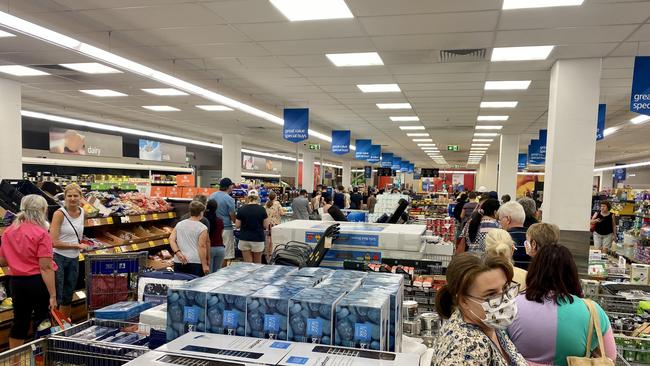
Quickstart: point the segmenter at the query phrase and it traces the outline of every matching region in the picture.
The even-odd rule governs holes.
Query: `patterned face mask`
[[[484,324],[492,329],[504,330],[512,324],[517,314],[518,309],[515,301],[518,291],[518,285],[514,284],[505,291],[505,292],[479,302],[470,296],[470,300],[480,305],[485,312],[486,318],[482,319],[470,310],[470,312]]]

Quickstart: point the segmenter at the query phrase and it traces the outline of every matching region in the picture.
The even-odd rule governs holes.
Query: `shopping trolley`
[[[87,301],[89,316],[93,311],[121,301],[132,300],[137,300],[138,280],[145,267],[148,253],[146,252],[137,252],[133,253],[111,254],[88,254],[85,258],[86,287]]]

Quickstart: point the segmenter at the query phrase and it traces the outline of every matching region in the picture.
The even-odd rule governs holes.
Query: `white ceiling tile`
[[[360,18],[359,20],[362,24],[370,36],[439,33],[492,31],[496,27],[499,11],[484,11],[482,12],[448,13],[446,14],[425,14]]]
[[[460,62],[456,63],[442,63],[420,64],[411,65],[407,64],[401,65],[390,65],[386,67],[395,75],[401,74],[405,74],[409,75],[418,74],[445,73],[453,73],[474,72],[474,73],[487,71],[488,63],[484,62]]]
[[[371,37],[378,50],[383,51],[416,50],[429,50],[433,53],[443,49],[462,49],[491,47],[493,44],[494,32],[466,32],[462,33],[424,34],[379,36]],[[435,57],[437,60],[438,56],[436,53]]]
[[[255,41],[295,40],[332,38],[355,37],[364,36],[364,32],[356,20],[350,19],[334,20],[324,22],[292,22],[270,23],[240,24],[234,26],[240,31]]]
[[[351,38],[329,39],[309,40],[287,41],[267,41],[258,43],[272,54],[277,55],[300,55],[321,54],[325,59],[325,53],[367,52],[372,52],[376,50],[370,39],[361,37],[353,37]]]
[[[347,0],[348,5],[355,16],[360,17],[388,15],[407,14],[437,13],[448,12],[475,11],[484,10],[497,10],[501,8],[501,0],[465,0],[461,1],[453,0],[402,0],[398,1],[390,0]]]
[[[625,40],[636,27],[635,25],[619,25],[615,26],[568,27],[562,28],[542,29],[507,31],[498,31],[495,43],[495,47],[531,46],[538,45],[567,45],[577,43],[614,42]]]
[[[203,5],[209,8],[230,24],[251,23],[273,22],[288,21],[268,0],[238,0],[234,1],[222,1],[210,2]]]
[[[115,36],[122,36],[127,37],[141,44],[145,44],[151,46],[164,46],[178,44],[197,44],[214,43],[237,42],[245,42],[250,40],[247,37],[229,25],[209,25],[211,26],[185,27],[154,29],[128,31],[117,31],[113,32]]]
[[[82,15],[94,20],[99,23],[109,25],[111,30],[124,30],[157,28],[184,27],[206,25],[224,24],[225,22],[219,16],[197,3],[177,3],[160,6],[126,7],[122,8],[105,9],[83,10],[79,12]]]

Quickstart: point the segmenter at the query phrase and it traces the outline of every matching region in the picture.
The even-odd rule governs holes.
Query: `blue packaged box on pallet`
[[[388,328],[389,308],[390,300],[389,295],[381,291],[373,291],[358,289],[347,294],[344,298],[340,300],[336,306],[336,310],[334,340],[334,345],[347,347],[385,351],[388,347]]]
[[[296,294],[305,288],[302,286],[297,286],[287,283],[282,286],[268,286],[247,297],[246,336],[270,339],[287,340],[287,331],[289,312],[289,299]]]
[[[331,345],[333,332],[335,308],[337,303],[348,291],[339,287],[329,286],[331,287],[313,288],[308,288],[301,291],[292,297],[289,301],[289,308],[290,312],[288,334],[288,340],[291,341],[313,343]]]
[[[99,319],[125,321],[134,319],[138,317],[140,313],[152,307],[152,303],[148,302],[128,301],[122,301],[102,308],[95,311],[95,317]]]
[[[388,351],[393,352],[401,352],[402,345],[401,342],[403,330],[402,308],[403,296],[403,287],[398,284],[381,284],[364,282],[360,290],[375,291],[382,291],[390,296],[390,305],[388,328],[389,338],[388,347]]]
[[[232,282],[207,293],[207,312],[205,316],[206,320],[206,327],[204,331],[209,333],[244,336],[246,331],[246,304],[247,298],[265,286],[264,284],[255,284],[251,283],[247,284]]]

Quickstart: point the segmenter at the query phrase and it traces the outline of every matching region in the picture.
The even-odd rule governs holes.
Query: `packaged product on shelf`
[[[650,265],[631,263],[631,272],[630,279],[631,283],[636,284],[646,285],[650,284],[649,282],[650,272]]]
[[[271,339],[287,340],[287,330],[289,315],[289,299],[299,292],[304,288],[289,285],[281,286],[270,285],[250,295],[247,299],[246,336]]]
[[[291,341],[324,344],[331,346],[334,323],[334,317],[336,306],[340,300],[347,292],[339,287],[330,286],[332,287],[312,288],[307,288],[294,295],[289,301],[289,308],[290,312],[288,332],[288,340]]]
[[[224,285],[211,291],[207,294],[207,305],[206,324],[205,331],[209,333],[244,336],[246,333],[246,306],[247,298],[265,286],[265,284],[255,284],[249,283],[245,284],[238,281]]]
[[[378,290],[383,291],[390,296],[389,332],[389,344],[388,351],[395,352],[401,352],[402,345],[401,344],[403,328],[402,309],[404,289],[404,279],[402,275],[380,274],[371,273],[364,281],[362,285],[362,289]]]
[[[138,317],[141,312],[152,307],[153,304],[149,302],[131,301],[123,301],[95,310],[95,317],[99,319],[128,321]]]
[[[207,293],[212,290],[229,282],[224,278],[219,279],[212,276],[208,276],[187,283],[177,287],[169,289],[167,299],[167,339],[172,340],[185,333],[193,331],[205,332],[207,328],[206,323]]]
[[[94,325],[77,333],[71,335],[70,337],[73,338],[87,340],[95,340],[104,337],[110,336],[116,334],[119,330],[116,328],[101,326]]]
[[[388,343],[388,325],[390,298],[385,292],[374,290],[362,289],[360,288],[347,294],[336,306],[336,314],[334,340],[334,345],[356,348],[387,351]]]

